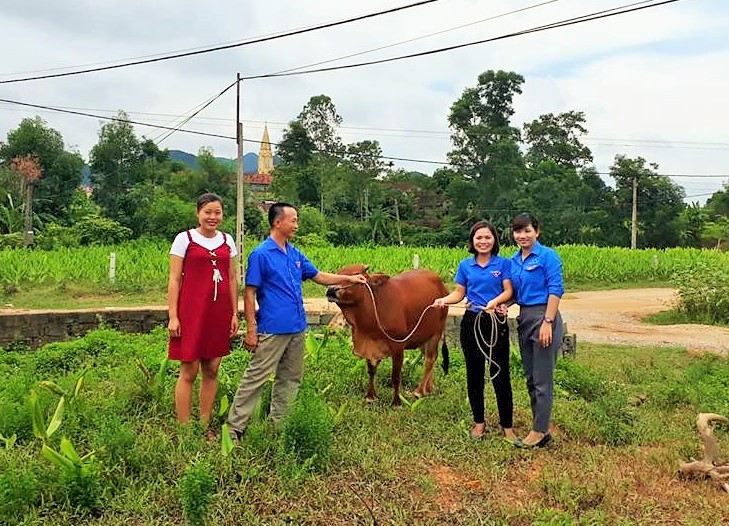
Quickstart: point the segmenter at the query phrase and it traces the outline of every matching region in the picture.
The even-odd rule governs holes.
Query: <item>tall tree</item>
[[[508,212],[502,212],[510,207],[514,199],[519,193],[524,174],[524,162],[518,144],[520,131],[511,125],[510,120],[514,112],[513,105],[514,96],[520,93],[524,78],[517,73],[490,70],[479,75],[477,87],[466,89],[458,100],[452,105],[448,121],[451,129],[454,148],[449,154],[450,161],[465,177],[476,181],[477,193],[474,204],[476,216],[489,217],[501,223],[508,222]]]
[[[102,126],[99,135],[99,140],[90,153],[90,164],[94,188],[93,197],[110,217],[128,226],[136,206],[129,197],[129,193],[133,186],[143,180],[143,170],[144,152],[126,113],[119,111],[117,119]]]
[[[43,176],[34,186],[34,210],[38,216],[65,222],[69,221],[69,207],[81,182],[83,163],[80,153],[66,150],[61,133],[47,125],[45,121],[39,117],[23,119],[18,128],[9,132],[5,144],[0,145],[0,159],[9,164],[16,158],[32,156],[37,159]]]
[[[325,95],[312,96],[296,119],[302,126],[318,152],[326,155],[336,157],[340,156],[343,150],[343,143],[336,130],[342,124],[342,117],[338,114],[335,106],[330,97]]]
[[[555,115],[551,113],[542,115],[537,119],[524,125],[524,142],[529,146],[526,158],[528,164],[533,167],[545,160],[551,160],[560,165],[576,168],[585,166],[593,160],[592,154],[589,148],[580,142],[580,137],[588,132],[585,126],[585,116],[583,112],[569,111]]]

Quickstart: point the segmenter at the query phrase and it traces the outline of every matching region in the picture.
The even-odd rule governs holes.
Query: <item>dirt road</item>
[[[569,331],[577,335],[578,342],[583,341],[600,343],[678,346],[697,352],[708,351],[719,352],[724,355],[729,355],[729,328],[725,328],[703,325],[655,325],[641,322],[641,317],[668,309],[675,300],[675,290],[667,288],[648,288],[568,293],[563,297],[560,308]],[[338,312],[337,307],[322,298],[310,298],[305,301],[306,306],[312,310]],[[514,305],[509,312],[510,316],[516,316],[519,308]],[[453,306],[451,312],[462,313],[463,307]]]

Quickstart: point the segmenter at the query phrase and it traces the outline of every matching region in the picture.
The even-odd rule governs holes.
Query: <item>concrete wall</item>
[[[124,308],[93,310],[35,312],[4,314],[0,312],[0,347],[7,349],[19,345],[36,348],[48,343],[67,340],[82,336],[89,331],[102,327],[112,328],[121,332],[142,333],[151,331],[154,327],[166,325],[168,320],[167,308],[162,307],[155,308]],[[447,322],[447,340],[450,346],[459,347],[459,331],[461,316],[449,315]],[[330,313],[307,312],[307,321],[309,326],[314,328],[328,325],[334,316]],[[563,353],[573,355],[576,351],[576,336],[571,334],[566,334],[563,343]],[[516,344],[516,320],[512,317],[508,321],[512,342]]]

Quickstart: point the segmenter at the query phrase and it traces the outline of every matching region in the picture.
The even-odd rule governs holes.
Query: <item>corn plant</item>
[[[69,502],[75,507],[87,510],[92,510],[98,507],[101,491],[100,472],[93,451],[83,456],[79,455],[69,439],[62,437],[59,452],[44,443],[41,455],[49,461],[59,469],[60,481]]]

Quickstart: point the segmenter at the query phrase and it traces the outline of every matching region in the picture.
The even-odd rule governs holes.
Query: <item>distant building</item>
[[[259,151],[258,158],[257,173],[244,173],[244,182],[254,192],[267,192],[273,180],[274,160],[267,127],[265,124],[262,139]]]

